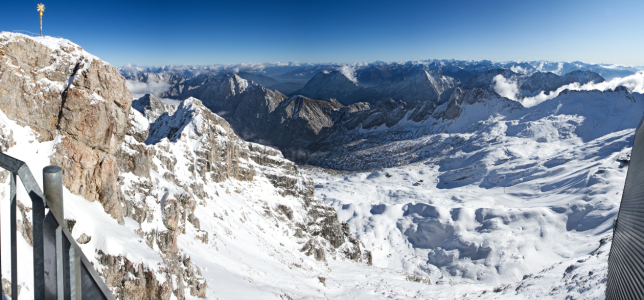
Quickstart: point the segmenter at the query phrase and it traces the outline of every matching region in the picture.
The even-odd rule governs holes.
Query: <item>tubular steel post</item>
[[[43,191],[48,203],[49,209],[54,210],[59,217],[64,220],[64,206],[63,199],[62,176],[62,169],[57,166],[51,165],[43,168]],[[61,224],[61,226],[65,226],[65,224]]]
[[[48,208],[61,218],[62,224],[59,224],[55,218],[51,213],[47,215],[44,225],[45,237],[45,277],[46,295],[48,299],[57,300],[64,300],[64,278],[62,236],[62,226],[66,226],[64,219],[64,209],[62,179],[62,169],[57,166],[48,166],[43,169],[43,191],[48,203]]]
[[[43,201],[32,201],[33,243],[33,260],[34,282],[34,299],[45,299],[45,270],[44,247],[45,246],[44,239],[45,204]]]
[[[12,299],[18,299],[17,278],[17,245],[16,212],[16,203],[17,199],[16,194],[16,174],[12,173],[10,176],[10,197],[11,201],[10,210],[10,220],[11,224],[10,228],[11,232],[11,274],[12,282],[11,287],[12,295]]]
[[[83,253],[67,228],[64,216],[64,210],[62,192],[62,171],[59,167],[49,166],[43,169],[43,177],[44,193],[36,182],[29,168],[24,162],[0,152],[0,167],[11,172],[10,188],[11,248],[11,257],[12,299],[18,299],[17,255],[16,184],[18,176],[32,202],[33,245],[34,299],[56,300],[69,299],[79,300],[84,299],[98,299],[115,300],[114,296]],[[49,213],[45,214],[45,207],[49,207]]]
[[[81,277],[80,264],[80,260],[77,252],[75,251],[76,249],[72,246],[69,250],[69,266],[70,272],[69,270],[70,293],[70,299],[74,300],[78,300],[82,299]]]

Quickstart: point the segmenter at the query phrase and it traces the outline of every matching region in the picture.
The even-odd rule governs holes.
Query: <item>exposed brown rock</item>
[[[11,146],[15,145],[15,141],[13,139],[13,132],[4,125],[0,123],[0,152],[6,152]]]
[[[125,80],[115,68],[83,51],[80,47],[68,42],[59,42],[57,50],[50,48],[23,35],[11,34],[0,37],[0,47],[5,55],[0,58],[0,108],[8,117],[22,125],[29,126],[39,134],[39,141],[53,140],[58,130],[62,138],[51,158],[52,164],[61,166],[65,171],[63,175],[63,183],[71,191],[82,196],[91,201],[99,200],[106,212],[122,223],[123,214],[121,204],[123,197],[116,181],[119,172],[115,155],[120,148],[129,127],[128,119],[132,97],[125,84]]]
[[[142,265],[133,263],[123,256],[114,256],[106,254],[99,250],[97,257],[101,265],[105,266],[101,273],[101,277],[105,280],[106,284],[114,289],[114,294],[117,299],[124,300],[129,299],[154,300],[161,299],[165,300],[170,299],[172,293],[171,280],[166,280],[163,284],[159,283],[153,271]]]

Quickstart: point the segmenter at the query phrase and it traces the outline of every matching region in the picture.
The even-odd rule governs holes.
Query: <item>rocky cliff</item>
[[[18,34],[1,33],[0,41],[0,109],[13,123],[1,124],[3,152],[26,143],[53,145],[48,151],[37,152],[52,164],[61,166],[64,171],[64,185],[70,193],[81,196],[82,201],[98,201],[109,218],[99,215],[93,218],[81,218],[79,214],[73,234],[108,285],[119,299],[184,299],[188,296],[212,298],[225,291],[212,288],[216,275],[206,269],[216,270],[223,260],[237,259],[218,250],[236,246],[239,254],[253,257],[267,250],[280,259],[262,258],[253,267],[267,264],[286,270],[298,265],[290,274],[313,274],[323,271],[325,260],[334,259],[370,262],[370,254],[338,219],[335,211],[313,196],[313,182],[277,150],[242,140],[234,133],[230,124],[195,98],[187,99],[177,108],[164,105],[151,95],[138,100],[132,108],[132,98],[117,70],[67,40],[49,38],[33,38]],[[311,114],[302,101],[294,99],[283,107],[284,113],[294,119],[304,119]],[[14,130],[34,132],[37,141],[27,141],[22,137],[15,143],[12,137]],[[241,78],[228,78],[238,83],[229,89],[235,96],[248,88]],[[234,276],[242,276],[251,269],[238,267],[249,260],[241,260],[229,268]],[[282,104],[264,97],[263,107],[272,112]],[[228,109],[236,104],[212,103]],[[86,205],[76,201],[76,210]],[[330,102],[327,109],[334,110],[334,104]]]
[[[34,129],[39,135],[39,141],[53,140],[58,134],[60,140],[51,159],[52,163],[60,166],[67,171],[63,174],[64,185],[71,191],[81,195],[90,201],[100,201],[106,212],[119,221],[123,223],[122,194],[116,181],[119,171],[115,154],[124,140],[129,127],[128,118],[132,98],[123,78],[115,68],[86,52],[80,47],[68,41],[46,37],[36,39],[17,34],[1,33],[0,44],[3,55],[0,59],[0,108],[8,117]]]

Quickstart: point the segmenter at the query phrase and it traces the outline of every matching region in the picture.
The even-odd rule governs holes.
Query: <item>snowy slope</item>
[[[462,97],[458,105],[452,102],[438,107],[432,116],[422,122],[401,122],[389,128],[383,126],[367,130],[354,130],[355,134],[338,153],[321,155],[318,161],[327,166],[355,168],[364,172],[332,171],[311,167],[308,172],[315,178],[317,196],[336,208],[340,219],[349,223],[352,230],[372,253],[374,266],[427,276],[437,283],[452,282],[493,285],[497,291],[480,296],[495,298],[546,298],[562,299],[568,296],[602,299],[607,265],[608,238],[612,233],[612,224],[618,210],[634,133],[644,111],[644,95],[619,88],[614,91],[569,91],[530,108],[492,94],[472,98]]]
[[[401,116],[368,128],[339,126],[321,142],[329,151],[316,157],[318,165],[354,171],[346,172],[311,167],[306,170],[315,183],[276,149],[241,140],[223,118],[211,112],[198,99],[188,98],[176,108],[145,103],[130,110],[127,134],[117,154],[124,220],[123,225],[108,214],[99,202],[91,202],[65,189],[66,217],[76,221],[71,235],[83,242],[82,249],[115,292],[129,299],[159,298],[166,299],[375,299],[471,299],[602,298],[612,223],[618,208],[634,131],[642,116],[644,104],[639,73],[630,78],[597,84],[607,87],[600,90],[560,91],[527,107],[488,90],[457,90],[453,96],[439,107],[390,103],[394,109],[369,111],[366,124],[394,111]],[[54,131],[49,140],[0,111],[0,149],[27,162],[38,181],[43,167],[49,164],[54,148],[69,138]],[[2,262],[8,262],[8,176],[0,171]],[[19,253],[30,253],[28,229],[30,198],[19,188]],[[228,97],[266,90],[234,75],[215,83],[228,86]],[[21,255],[19,278],[22,299],[32,297],[31,255]],[[429,67],[456,67],[479,72],[501,64],[485,62],[428,61],[419,64]],[[272,111],[290,103],[293,117],[304,118],[307,99],[294,98],[277,101],[261,97]],[[505,65],[516,73],[529,74],[534,66],[525,63]],[[72,42],[47,38],[41,40],[55,50]],[[140,286],[154,286],[150,294],[141,294]],[[3,264],[2,277],[9,278],[9,264]],[[62,85],[45,92],[57,97]]]
[[[306,213],[313,208],[321,212],[315,216],[333,224],[314,199],[304,204],[299,193],[309,193],[305,177],[300,176],[295,166],[281,157],[278,151],[259,145],[248,145],[243,142],[227,141],[224,136],[232,132],[225,122],[217,127],[220,142],[225,144],[238,143],[235,147],[252,147],[253,155],[260,159],[267,159],[258,153],[266,153],[275,168],[255,163],[250,157],[240,157],[255,175],[251,181],[232,178],[215,180],[215,176],[202,177],[190,171],[190,156],[204,152],[204,132],[198,132],[212,120],[197,116],[184,124],[173,142],[164,138],[155,145],[159,158],[174,158],[175,167],[171,174],[167,172],[165,163],[155,157],[156,166],[149,179],[123,172],[120,179],[128,205],[138,212],[135,219],[126,216],[124,225],[120,225],[106,213],[98,202],[90,202],[64,189],[66,218],[77,221],[71,234],[78,239],[82,235],[90,236],[90,240],[80,246],[102,275],[108,276],[114,265],[106,264],[105,257],[124,259],[150,273],[162,285],[169,285],[172,289],[185,288],[187,300],[196,298],[190,289],[199,288],[206,299],[271,298],[281,299],[280,295],[324,297],[327,291],[318,278],[331,272],[325,260],[348,260],[344,255],[355,250],[348,243],[334,249],[323,236],[311,236],[318,230],[329,230]],[[42,168],[50,163],[48,158],[61,137],[49,142],[40,143],[31,129],[20,126],[0,114],[3,131],[16,142],[5,153],[27,162],[36,179],[40,180]],[[31,256],[20,254],[19,283],[22,287],[21,299],[30,299],[32,293]],[[167,281],[167,268],[173,268],[169,260],[178,258],[183,259],[175,262],[183,265],[185,277],[180,280]],[[0,191],[2,207],[8,207],[8,175],[3,171]],[[30,201],[23,189],[19,189],[18,198],[24,208],[20,209],[18,222],[22,224],[22,211],[28,212]],[[2,209],[2,237],[9,237],[9,210]],[[287,185],[276,189],[274,181],[282,177],[294,179],[296,186],[293,190]],[[32,252],[25,238],[19,233],[19,252],[28,254]],[[175,241],[164,245],[164,239],[172,237],[168,232],[179,229],[180,233]],[[3,242],[3,261],[10,261],[9,243]],[[130,151],[139,143],[129,136],[124,145]],[[10,264],[3,264],[3,278],[8,278]],[[167,188],[169,195],[164,205],[160,201]],[[176,114],[186,116],[185,109],[180,108]],[[291,169],[279,169],[277,165],[285,165]],[[361,264],[349,260],[345,265]],[[183,279],[192,286],[182,286]],[[307,245],[313,251],[313,255],[305,249]],[[315,258],[320,252],[325,258]],[[186,200],[190,205],[182,206]]]

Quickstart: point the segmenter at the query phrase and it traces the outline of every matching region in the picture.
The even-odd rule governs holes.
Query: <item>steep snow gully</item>
[[[118,299],[544,299],[604,299],[613,225],[619,209],[635,131],[643,116],[644,98],[637,74],[625,81],[613,77],[598,90],[589,88],[563,89],[529,105],[500,96],[489,83],[500,71],[476,76],[470,68],[467,75],[488,84],[470,89],[448,86],[453,95],[431,103],[413,104],[392,101],[350,107],[328,100],[306,100],[313,108],[323,102],[329,109],[289,115],[281,111],[290,98],[237,75],[227,75],[248,88],[223,84],[202,87],[203,95],[226,95],[227,99],[180,99],[174,102],[148,95],[133,100],[116,70],[67,40],[2,33],[0,37],[0,94],[2,100],[0,115],[0,151],[27,162],[37,180],[43,167],[62,160],[83,179],[65,181],[66,216],[75,222],[71,233]],[[321,149],[305,166],[297,166],[274,148],[241,140],[228,119],[242,114],[215,114],[206,107],[237,98],[264,110],[252,116],[254,128],[261,128],[265,118],[285,134],[308,134]],[[95,108],[119,113],[119,122],[104,127],[109,148],[98,147],[92,134],[77,129],[75,115],[93,116]],[[19,253],[31,253],[28,196],[19,189]],[[1,171],[2,261],[9,262],[8,176]],[[19,273],[20,299],[33,298],[31,255],[22,255]],[[129,78],[171,78],[183,82],[186,78],[142,68],[127,67]],[[329,116],[329,125],[314,133],[291,127],[305,117],[313,119]],[[377,64],[354,67],[349,85],[359,83]],[[56,113],[55,119],[26,116],[16,108],[28,104],[42,116]],[[9,263],[2,263],[2,292],[10,279]],[[491,64],[506,73],[518,70],[516,65]],[[25,48],[37,54],[36,65],[28,65]],[[74,92],[64,104],[59,100],[66,87]],[[533,72],[558,65],[542,62]],[[128,83],[144,94],[145,84]],[[441,71],[460,74],[452,64]],[[161,81],[150,88],[171,87]],[[62,118],[62,128],[51,127]],[[95,119],[83,117],[87,125]],[[330,71],[318,66],[315,72]]]

